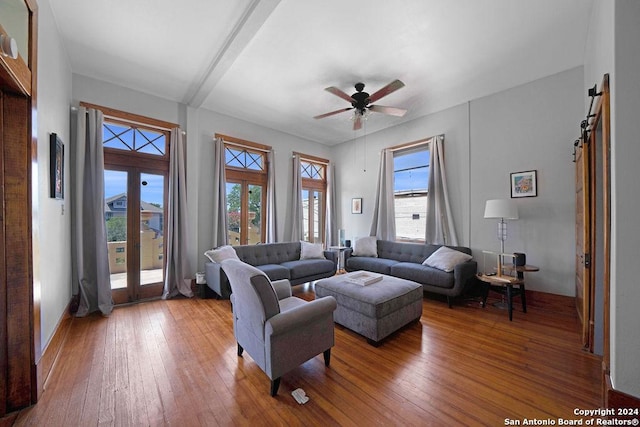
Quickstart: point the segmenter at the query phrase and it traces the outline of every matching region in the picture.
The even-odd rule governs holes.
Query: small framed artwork
[[[352,214],[362,214],[362,198],[352,198],[352,202],[351,211]]]
[[[510,175],[511,194],[511,198],[532,197],[537,197],[537,170],[530,170],[532,171],[527,171],[512,173]]]
[[[64,145],[56,133],[50,133],[50,198],[63,199],[64,197]]]

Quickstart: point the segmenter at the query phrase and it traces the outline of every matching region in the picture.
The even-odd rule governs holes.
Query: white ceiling
[[[582,65],[592,0],[241,0],[49,0],[71,62],[73,72],[121,85],[171,100],[229,115],[317,142],[332,145],[370,133],[495,92]],[[361,131],[353,132],[349,112],[316,121],[313,116],[348,106],[347,102],[323,90],[333,85],[351,95],[355,82],[363,81],[369,94],[397,78],[407,86],[376,103],[410,110],[401,118],[372,113]]]

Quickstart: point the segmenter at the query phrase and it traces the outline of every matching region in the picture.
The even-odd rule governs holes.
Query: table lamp
[[[499,219],[497,231],[497,236],[501,243],[501,253],[504,253],[504,242],[507,237],[507,224],[504,219],[518,219],[518,211],[517,206],[513,201],[506,199],[494,199],[490,200],[487,200],[485,205],[484,218],[495,218]]]

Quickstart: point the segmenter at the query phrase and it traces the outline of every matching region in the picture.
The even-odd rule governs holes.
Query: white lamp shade
[[[504,199],[493,199],[491,200],[487,200],[485,207],[484,218],[495,218],[514,219],[518,219],[518,211],[517,206],[512,200]]]

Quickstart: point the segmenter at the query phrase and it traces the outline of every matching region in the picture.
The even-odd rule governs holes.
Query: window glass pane
[[[166,150],[166,136],[162,133],[141,129],[136,129],[135,137],[136,137],[135,145],[136,151],[149,154],[164,155]]]
[[[425,144],[408,150],[397,152],[394,156],[394,180],[396,232],[397,239],[416,240],[424,240],[425,236],[428,182],[430,159],[429,146]]]
[[[264,154],[262,153],[251,152],[246,150],[227,147],[225,147],[225,161],[227,166],[228,166],[258,171],[264,170]]]

